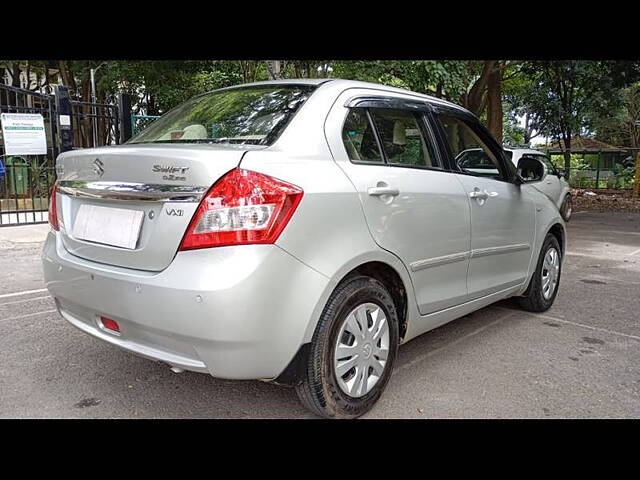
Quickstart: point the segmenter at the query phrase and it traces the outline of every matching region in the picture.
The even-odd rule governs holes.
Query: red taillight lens
[[[179,249],[186,250],[219,246],[250,244],[262,244],[275,242],[295,211],[303,196],[303,190],[298,187],[257,172],[237,168],[230,171],[215,183],[204,197],[191,221]]]
[[[100,321],[105,329],[110,330],[116,332],[120,332],[119,324],[115,321],[106,317],[101,316]]]
[[[59,224],[57,212],[57,188],[58,182],[56,181],[53,186],[50,197],[49,201],[48,218],[48,222],[53,230],[59,231]]]

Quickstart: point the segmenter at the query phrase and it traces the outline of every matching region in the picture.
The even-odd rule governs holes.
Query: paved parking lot
[[[395,371],[384,396],[367,418],[547,418],[640,417],[640,215],[577,212],[569,226],[569,247],[558,296],[554,307],[544,314],[529,314],[518,310],[512,301],[501,302],[439,328],[402,346]],[[291,389],[256,381],[225,381],[190,372],[175,375],[165,366],[116,349],[76,330],[58,316],[43,284],[39,260],[41,237],[47,226],[0,228],[0,418],[310,418]]]

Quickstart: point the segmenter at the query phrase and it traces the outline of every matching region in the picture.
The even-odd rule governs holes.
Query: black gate
[[[64,87],[58,87],[55,95],[49,95],[0,84],[0,113],[20,113],[41,114],[43,117],[47,142],[47,153],[42,155],[6,155],[4,149],[4,139],[0,138],[0,226],[16,225],[28,223],[43,223],[47,221],[48,200],[50,190],[56,178],[55,159],[60,152],[75,148],[82,148],[118,144],[121,138],[120,125],[121,116],[117,105],[85,102],[72,100]],[[61,123],[60,116],[64,119]]]

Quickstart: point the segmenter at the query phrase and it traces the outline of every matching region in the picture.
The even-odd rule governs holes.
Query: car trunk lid
[[[238,166],[245,150],[266,148],[252,145],[150,144],[136,144],[65,152],[58,157],[58,210],[60,218],[60,232],[64,246],[73,255],[104,264],[150,271],[161,271],[169,265],[174,257],[187,227],[203,195],[213,183],[230,170]],[[120,225],[118,218],[135,218],[135,222],[142,222],[138,230],[130,232],[132,240],[130,247],[115,246],[112,238],[121,232],[114,232]],[[106,243],[100,242],[102,234]]]

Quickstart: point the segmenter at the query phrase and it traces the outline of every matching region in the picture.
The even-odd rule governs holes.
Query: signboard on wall
[[[47,144],[43,116],[39,114],[13,113],[2,113],[0,116],[3,138],[5,155],[38,155],[47,153]]]

